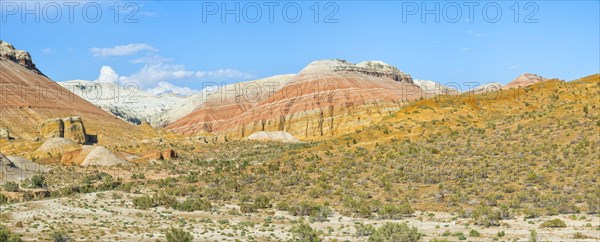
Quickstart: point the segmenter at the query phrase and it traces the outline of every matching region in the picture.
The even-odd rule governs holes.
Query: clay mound
[[[292,135],[284,131],[278,131],[272,132],[264,131],[260,131],[252,134],[247,138],[248,140],[267,141],[275,141],[287,143],[299,143],[300,141]]]
[[[63,138],[51,138],[46,140],[42,146],[38,148],[34,153],[33,151],[32,157],[41,158],[58,157],[68,152],[79,149],[80,145],[69,139]]]
[[[521,75],[503,87],[503,89],[507,89],[514,88],[529,86],[534,84],[548,80],[548,79],[541,76],[539,76],[535,74],[526,73]]]
[[[129,163],[115,155],[115,154],[106,148],[102,146],[97,146],[91,150],[85,159],[81,164],[81,166],[103,166],[107,167],[110,166],[125,165],[129,165]]]
[[[0,182],[5,181],[21,181],[30,178],[37,173],[46,172],[50,170],[48,167],[35,163],[26,159],[22,157],[15,156],[7,157],[0,153]]]
[[[78,165],[82,163],[88,155],[94,148],[94,146],[89,145],[85,145],[80,149],[75,150],[65,153],[61,159],[61,164],[67,165],[71,164],[75,164]]]
[[[36,163],[24,157],[18,156],[9,156],[8,159],[13,162],[14,165],[24,171],[28,174],[38,173],[43,172],[47,172],[51,169],[47,166]]]

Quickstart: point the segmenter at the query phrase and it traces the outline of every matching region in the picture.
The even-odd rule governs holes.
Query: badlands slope
[[[273,89],[263,84],[258,86],[263,90],[274,90],[274,92],[257,96],[241,91],[236,95],[205,102],[188,115],[166,127],[176,132],[190,135],[206,132],[211,132],[233,138],[242,138],[259,131],[285,131],[297,137],[305,139],[314,139],[349,131],[368,125],[400,109],[406,102],[423,96],[419,87],[414,84],[411,76],[400,71],[396,68],[381,62],[364,62],[356,65],[342,60],[324,60],[311,63],[298,74],[279,81],[278,89]],[[253,85],[247,82],[240,85]]]

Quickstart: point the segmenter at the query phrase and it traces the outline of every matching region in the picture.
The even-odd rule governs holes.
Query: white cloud
[[[174,60],[170,58],[166,58],[158,55],[154,55],[152,56],[146,56],[134,59],[129,62],[134,63],[138,63],[153,64],[157,64],[161,63],[170,62]]]
[[[94,57],[101,57],[120,56],[124,56],[133,55],[141,51],[157,51],[158,49],[146,44],[139,43],[135,44],[121,45],[105,48],[101,48],[95,47],[90,49]]]
[[[515,69],[519,68],[519,66],[517,65],[512,65],[508,67],[510,68],[508,69],[512,69],[510,70]]]
[[[483,33],[472,31],[468,30],[470,31],[467,31],[467,35],[468,34],[474,37],[484,37],[494,35],[494,33]]]
[[[109,66],[102,66],[100,72],[100,74],[97,80],[95,80],[96,82],[107,83],[114,83],[118,82],[119,78],[119,76],[113,68]]]
[[[146,91],[155,95],[158,95],[168,93],[172,93],[180,95],[189,96],[199,91],[195,90],[194,90],[188,87],[182,87],[176,86],[168,82],[159,82],[156,86],[156,87],[148,89]]]
[[[47,54],[53,54],[57,53],[57,51],[51,48],[44,48],[43,50],[42,48],[42,53]]]
[[[196,77],[203,78],[228,78],[243,79],[247,79],[254,78],[255,76],[251,74],[240,72],[242,71],[231,69],[217,69],[219,70],[207,71],[199,71],[195,73]]]

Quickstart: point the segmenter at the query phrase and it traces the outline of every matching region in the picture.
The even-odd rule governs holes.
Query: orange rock
[[[167,160],[171,160],[172,159],[178,158],[178,156],[176,152],[172,149],[168,149],[166,150],[162,153],[162,155],[163,159]]]

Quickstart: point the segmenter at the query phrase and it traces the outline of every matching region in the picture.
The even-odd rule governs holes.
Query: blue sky
[[[600,1],[558,1],[518,2],[519,13],[515,22],[515,1],[503,1],[487,8],[487,20],[483,17],[485,1],[474,7],[473,18],[469,16],[469,7],[462,2],[408,1],[381,1],[319,2],[319,23],[315,23],[314,1],[303,1],[287,8],[287,18],[294,20],[296,7],[300,7],[302,14],[294,24],[283,18],[285,1],[274,7],[273,23],[269,21],[269,7],[263,2],[246,2],[226,1],[134,1],[135,6],[125,10],[127,2],[103,1],[98,3],[103,13],[98,22],[91,23],[82,18],[84,1],[73,8],[73,22],[69,20],[69,9],[61,2],[41,2],[38,11],[41,20],[37,24],[33,13],[22,20],[23,7],[35,10],[35,2],[24,3],[1,0],[0,38],[23,50],[30,52],[39,69],[56,81],[76,79],[97,80],[103,68],[102,79],[138,82],[145,90],[158,86],[183,92],[201,89],[203,82],[232,82],[297,72],[312,61],[322,59],[345,59],[355,63],[367,60],[381,60],[393,65],[419,79],[427,79],[443,83],[488,82],[506,83],[525,72],[569,80],[600,72]],[[235,8],[236,3],[240,3],[239,24],[233,15],[227,15],[224,23],[221,18],[222,4],[229,9]],[[436,23],[434,14],[426,15],[424,23],[421,16],[423,4],[429,9],[434,9],[436,2],[440,4],[438,14],[441,20]],[[125,19],[135,8],[139,10],[132,16],[138,23],[123,23]],[[262,15],[255,23],[249,22],[256,17],[255,6],[261,7]],[[61,7],[61,16],[56,24],[49,21],[57,18],[55,5]],[[110,8],[116,3],[121,7],[118,15]],[[88,7],[89,19],[95,18],[94,8]],[[457,5],[463,14],[459,17],[456,13]],[[503,12],[496,18],[496,7]],[[326,16],[336,11],[334,15],[325,22]],[[115,23],[115,14],[120,20]]]

